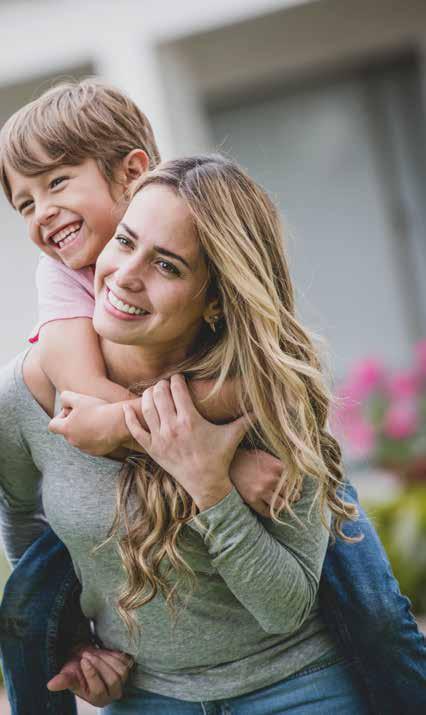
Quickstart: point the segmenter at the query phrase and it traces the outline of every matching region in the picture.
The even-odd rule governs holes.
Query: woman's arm
[[[234,595],[255,618],[266,632],[290,634],[297,630],[308,617],[315,602],[323,563],[330,534],[321,522],[318,503],[313,505],[316,485],[315,480],[305,477],[302,497],[294,507],[294,513],[300,521],[286,513],[281,513],[282,524],[278,524],[270,519],[257,517],[242,500],[235,489],[218,504],[199,514],[189,525],[200,534],[208,551],[211,561]]]
[[[195,409],[182,376],[172,376],[170,383],[162,381],[145,392],[142,399],[142,410],[150,431],[146,431],[139,423],[135,415],[127,407],[126,417],[129,430],[155,461],[181,484],[194,500],[200,512],[189,524],[202,536],[212,563],[236,597],[256,619],[267,633],[291,633],[298,629],[309,614],[315,601],[323,562],[328,542],[329,532],[322,523],[318,503],[315,499],[316,481],[305,477],[302,497],[294,507],[296,518],[287,513],[282,515],[283,523],[278,524],[269,519],[261,519],[254,515],[233,487],[229,477],[229,468],[237,446],[249,424],[241,418],[227,425],[217,426],[205,421]]]

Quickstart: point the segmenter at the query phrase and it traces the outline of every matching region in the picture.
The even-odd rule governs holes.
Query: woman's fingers
[[[125,422],[130,434],[148,453],[151,446],[151,435],[141,425],[132,407],[127,404],[123,404],[123,410]],[[144,415],[146,420],[145,413]]]
[[[160,420],[154,400],[153,393],[153,387],[146,389],[143,394],[141,398],[141,407],[144,418],[151,433],[158,432],[160,425]]]
[[[169,380],[160,380],[153,388],[153,399],[159,418],[160,426],[165,423],[171,424],[176,418],[176,407],[172,395]]]
[[[184,414],[193,414],[194,412],[198,413],[195,407],[184,377],[182,374],[176,374],[171,376],[170,381],[170,387],[176,409],[177,415],[181,416]]]

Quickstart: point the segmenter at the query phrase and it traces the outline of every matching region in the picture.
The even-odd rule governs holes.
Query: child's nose
[[[39,204],[36,208],[35,217],[36,223],[40,226],[49,224],[52,219],[56,217],[58,213],[58,208],[50,204],[42,203],[44,204]]]

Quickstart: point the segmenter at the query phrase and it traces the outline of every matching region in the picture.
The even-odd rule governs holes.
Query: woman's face
[[[206,307],[207,268],[186,203],[169,188],[159,185],[150,185],[136,194],[111,240],[99,256],[96,266],[94,327],[101,336],[114,342],[129,345],[141,345],[158,349],[180,359],[185,356],[200,328]]]

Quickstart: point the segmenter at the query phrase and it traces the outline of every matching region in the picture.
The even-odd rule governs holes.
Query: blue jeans
[[[281,715],[285,713],[299,715],[368,715],[368,709],[353,684],[350,665],[345,662],[326,662],[305,669],[294,675],[270,686],[237,697],[229,698],[225,700],[190,702],[167,697],[136,688],[129,688],[125,693],[123,699],[101,710],[102,715],[137,715],[141,712],[145,715]]]
[[[339,539],[328,548],[320,588],[322,614],[345,659],[353,664],[355,676],[373,715],[408,715],[426,712],[426,644],[411,615],[409,601],[401,595],[380,541],[364,512],[360,508],[361,520],[355,524],[349,524],[344,528],[349,535],[363,531],[364,538],[359,544],[349,544]],[[70,693],[50,694],[45,684],[60,668],[66,657],[63,648],[80,636],[89,640],[89,626],[79,608],[79,586],[68,551],[51,530],[47,531],[31,546],[18,563],[7,583],[0,611],[0,640],[6,686],[14,715],[75,715],[75,701]],[[357,503],[356,491],[348,484],[345,495],[346,499]]]
[[[337,539],[334,545],[330,544],[324,564],[319,593],[322,616],[345,657],[353,662],[360,688],[368,698],[372,713],[384,715],[408,715],[426,712],[426,640],[420,632],[410,610],[410,601],[401,593],[385,551],[373,526],[359,504],[356,490],[348,482],[345,487],[345,499],[357,504],[361,517],[356,523],[346,522],[344,530],[348,536],[354,536],[362,532],[365,538],[356,545]]]
[[[75,696],[69,691],[51,693],[45,685],[60,669],[67,658],[67,652],[77,640],[91,641],[90,623],[83,617],[79,604],[81,588],[75,574],[70,556],[64,545],[51,529],[47,529],[25,553],[18,563],[6,584],[0,611],[0,647],[5,685],[11,707],[12,715],[77,715]]]

